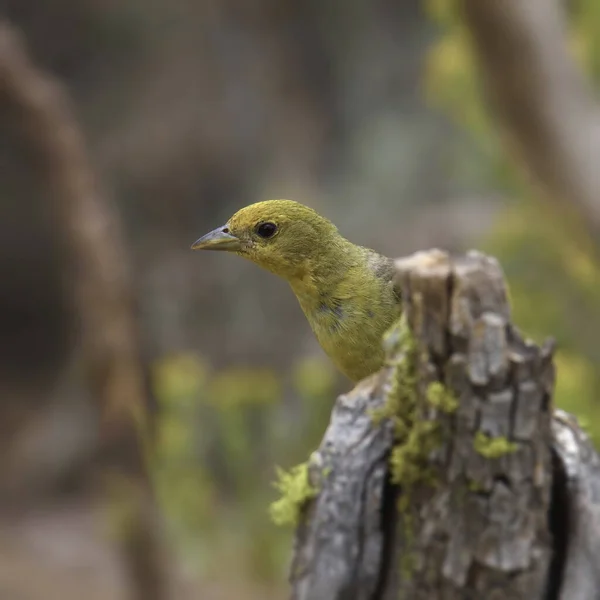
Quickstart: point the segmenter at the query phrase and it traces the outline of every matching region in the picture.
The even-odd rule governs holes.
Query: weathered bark
[[[415,417],[412,428],[433,421],[441,435],[434,450],[416,458],[424,473],[432,469],[434,477],[404,485],[391,482],[390,456],[399,440],[392,419],[375,420],[372,414],[386,405],[397,389],[398,363],[407,360],[404,348],[391,349],[385,369],[337,400],[325,438],[310,460],[310,479],[320,492],[305,508],[303,521],[298,529],[291,578],[294,600],[387,599],[557,599],[564,571],[563,599],[592,598],[584,592],[598,587],[600,528],[594,491],[600,489],[598,458],[575,424],[558,417],[552,421],[552,396],[554,377],[551,342],[540,347],[522,338],[510,321],[509,307],[501,270],[496,261],[474,251],[456,260],[436,250],[397,261],[398,281],[402,283],[404,307],[416,345]],[[459,403],[455,411],[440,410],[429,400],[427,392],[432,381],[442,382]],[[505,449],[492,453],[474,441],[482,435],[501,439]]]
[[[525,163],[553,200],[574,205],[583,217],[582,222],[597,239],[600,234],[600,171],[595,160],[600,151],[600,112],[587,83],[568,53],[566,40],[565,5],[558,0],[460,0],[465,22],[471,34],[475,53],[480,65],[490,103],[520,150]]]
[[[105,451],[111,451],[106,470],[109,489],[123,519],[119,524],[122,542],[134,596],[140,600],[158,600],[164,597],[165,583],[155,510],[145,467],[143,435],[148,433],[147,423],[149,391],[141,357],[128,269],[127,253],[120,234],[118,218],[102,194],[98,181],[89,164],[82,134],[71,112],[67,98],[57,82],[32,64],[18,35],[8,23],[0,22],[0,96],[13,107],[25,140],[42,167],[67,241],[75,269],[71,284],[73,304],[81,323],[80,348],[86,373],[86,381],[97,404],[100,417],[100,439]]]
[[[574,418],[562,411],[556,411],[552,424],[554,436],[553,448],[557,456],[555,472],[556,483],[554,487],[553,509],[551,513],[551,521],[554,529],[557,558],[554,566],[560,567],[562,557],[562,584],[560,588],[560,596],[548,596],[568,600],[585,600],[599,597],[600,591],[600,458]]]

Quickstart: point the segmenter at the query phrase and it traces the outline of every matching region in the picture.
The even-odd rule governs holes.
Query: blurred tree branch
[[[486,86],[488,99],[517,145],[527,166],[552,199],[574,205],[582,216],[584,225],[597,242],[600,237],[600,170],[597,165],[597,158],[600,154],[600,111],[582,74],[567,52],[565,5],[557,0],[461,0],[461,6],[466,24],[469,29]]]
[[[74,118],[67,98],[59,84],[32,63],[17,32],[7,22],[0,22],[0,96],[15,107],[23,136],[43,168],[75,268],[72,284],[73,301],[81,323],[81,344],[88,385],[99,409],[101,443],[111,451],[109,470],[109,489],[114,492],[119,511],[119,532],[136,597],[140,600],[158,600],[164,597],[164,585],[155,514],[145,466],[144,454],[146,449],[150,393],[145,376],[138,336],[126,249],[123,244],[117,215],[103,196],[99,184],[87,159],[84,139]]]

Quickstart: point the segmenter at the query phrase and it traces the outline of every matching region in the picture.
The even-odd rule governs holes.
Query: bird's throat
[[[289,282],[321,346],[342,372],[355,382],[377,370],[383,362],[382,335],[400,315],[401,306],[392,284],[390,273],[386,270],[377,269],[378,256],[367,250],[358,248],[356,254],[351,249],[343,256],[337,256],[334,262],[325,265],[326,270],[308,271],[304,277]],[[384,267],[388,259],[379,256]]]
[[[347,248],[345,252],[334,253],[325,261],[321,260],[309,263],[306,270],[300,275],[289,280],[291,286],[303,309],[306,314],[321,310],[323,303],[335,299],[341,286],[346,287],[351,271],[355,269],[360,257],[355,257],[353,251],[354,246],[350,244],[351,248]]]

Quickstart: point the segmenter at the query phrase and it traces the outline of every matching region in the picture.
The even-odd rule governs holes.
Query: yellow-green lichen
[[[386,365],[393,369],[388,390],[386,396],[384,406],[374,412],[374,419],[386,418],[392,420],[394,427],[395,443],[390,457],[391,482],[401,485],[406,498],[410,487],[420,482],[433,482],[433,475],[427,464],[428,455],[440,444],[439,426],[437,422],[417,418],[417,392],[416,369],[417,353],[416,344],[404,315],[388,331],[384,337],[384,346],[386,353]],[[448,403],[445,390],[442,385],[440,391],[433,387],[433,396],[436,401],[443,396],[445,407]]]
[[[384,336],[384,347],[386,354],[386,366],[390,371],[384,405],[373,412],[373,418],[377,421],[384,419],[391,420],[394,426],[394,444],[390,456],[390,475],[392,482],[401,487],[397,506],[402,524],[405,548],[401,556],[401,571],[404,581],[409,580],[414,567],[415,556],[410,550],[415,538],[415,525],[411,497],[416,485],[436,486],[436,472],[430,461],[431,454],[442,442],[443,427],[439,421],[427,419],[428,407],[434,407],[442,412],[450,413],[458,409],[458,401],[442,383],[434,382],[428,386],[424,398],[419,395],[417,383],[417,362],[428,357],[421,357],[404,315]]]
[[[301,514],[306,502],[316,496],[318,490],[310,483],[309,470],[309,463],[301,463],[287,472],[277,467],[277,479],[275,486],[281,494],[280,498],[272,503],[269,509],[270,517],[276,525],[291,525],[295,527],[299,524]]]
[[[404,314],[384,335],[383,342],[386,357],[385,365],[393,369],[383,406],[372,411],[372,418],[377,423],[384,419],[390,419],[394,421],[396,437],[404,437],[408,432],[408,426],[412,421],[416,405],[415,350],[415,343]]]
[[[517,444],[509,441],[506,437],[490,437],[480,431],[475,435],[474,442],[474,450],[484,457],[490,459],[495,459],[516,451],[518,448]]]
[[[414,350],[415,346],[415,341],[411,331],[405,313],[383,334],[383,346],[385,353],[387,364],[395,364],[395,358],[399,351]]]
[[[445,413],[452,413],[456,411],[459,405],[458,401],[452,392],[440,382],[435,381],[430,384],[429,385],[426,392],[427,401],[434,407]]]
[[[390,458],[392,483],[401,484],[404,490],[418,483],[434,484],[435,480],[432,469],[427,466],[427,459],[432,451],[441,444],[439,424],[435,421],[414,421],[407,435],[401,442],[394,445]]]

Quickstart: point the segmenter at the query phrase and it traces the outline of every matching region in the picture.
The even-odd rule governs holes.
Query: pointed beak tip
[[[191,250],[215,250],[234,251],[239,249],[241,244],[239,239],[228,232],[225,227],[220,227],[210,232],[196,240],[191,246]]]
[[[190,247],[191,250],[197,250],[206,249],[207,243],[206,236],[203,236],[192,243]]]

